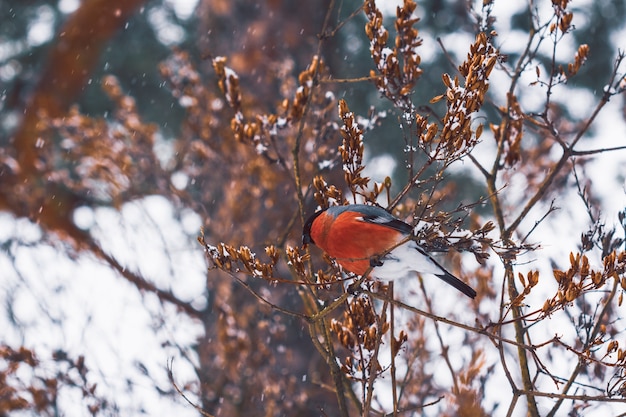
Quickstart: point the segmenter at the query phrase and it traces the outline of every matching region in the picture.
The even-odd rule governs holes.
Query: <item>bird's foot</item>
[[[362,292],[361,286],[359,280],[356,280],[356,281],[352,283],[346,288],[346,292],[351,295],[355,296]]]
[[[383,261],[382,261],[380,256],[374,256],[370,258],[369,263],[371,268],[383,266]]]

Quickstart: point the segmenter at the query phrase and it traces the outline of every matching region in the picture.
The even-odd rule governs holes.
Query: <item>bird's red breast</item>
[[[364,221],[362,213],[351,211],[344,211],[335,217],[325,212],[318,216],[311,225],[310,236],[316,245],[337,261],[344,269],[362,276],[370,267],[370,260],[374,257],[385,253],[403,239],[405,235],[394,229],[380,224]]]

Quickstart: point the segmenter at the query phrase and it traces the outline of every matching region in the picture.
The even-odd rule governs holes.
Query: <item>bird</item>
[[[302,239],[303,247],[311,243],[321,249],[345,270],[361,276],[371,269],[369,276],[375,279],[388,281],[407,276],[413,271],[420,273],[433,274],[469,297],[475,298],[477,291],[450,273],[436,261],[413,239],[407,238],[413,234],[413,227],[395,217],[379,206],[360,204],[332,206],[316,212],[308,218],[304,224]]]

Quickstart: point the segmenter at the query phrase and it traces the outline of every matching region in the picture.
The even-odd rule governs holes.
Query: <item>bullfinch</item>
[[[371,266],[370,277],[382,280],[392,280],[406,276],[412,271],[433,274],[471,298],[476,296],[476,291],[447,271],[413,240],[406,238],[413,234],[413,227],[396,218],[380,207],[360,204],[333,206],[317,212],[305,222],[303,230],[303,244],[313,243],[333,258],[345,270],[362,276]]]

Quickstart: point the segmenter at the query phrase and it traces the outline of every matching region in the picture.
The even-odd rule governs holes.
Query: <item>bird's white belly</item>
[[[394,280],[406,277],[413,272],[427,273],[437,275],[443,272],[441,268],[431,259],[418,251],[416,242],[410,241],[392,250],[393,251],[381,258],[382,265],[373,268],[370,274],[371,277],[382,280]]]

